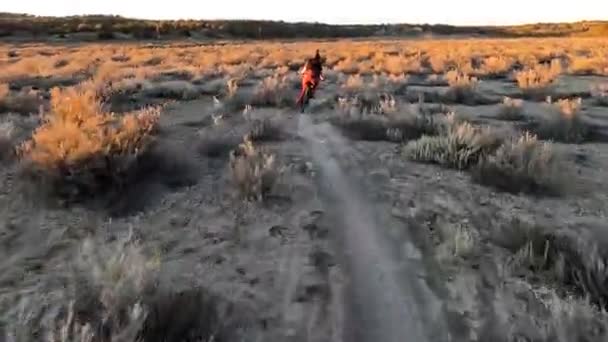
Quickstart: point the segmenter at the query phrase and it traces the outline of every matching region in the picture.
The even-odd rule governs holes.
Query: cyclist
[[[297,105],[302,105],[305,100],[304,97],[306,93],[306,89],[310,86],[311,90],[309,97],[312,98],[317,87],[320,81],[324,79],[322,70],[323,68],[323,61],[321,57],[318,49],[317,49],[314,57],[307,60],[300,72],[302,76],[302,89],[297,101]]]

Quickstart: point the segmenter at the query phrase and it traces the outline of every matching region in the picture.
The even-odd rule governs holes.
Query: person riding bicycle
[[[302,76],[302,89],[297,101],[297,105],[302,105],[305,100],[304,98],[307,89],[309,86],[311,91],[309,95],[311,99],[320,81],[324,80],[323,73],[323,62],[318,49],[316,51],[315,56],[312,58],[307,60],[300,72]]]

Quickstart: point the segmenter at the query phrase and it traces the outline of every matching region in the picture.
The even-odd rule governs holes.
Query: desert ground
[[[297,41],[233,43],[2,43],[0,51],[0,342],[184,341],[365,341],[606,341],[608,337],[608,183],[608,38],[490,39],[458,39]],[[324,79],[303,115],[295,105],[300,83],[297,71],[318,48],[325,59]]]

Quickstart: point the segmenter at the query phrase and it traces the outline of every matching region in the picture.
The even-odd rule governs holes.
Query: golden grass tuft
[[[390,75],[398,76],[409,73],[420,73],[422,70],[422,64],[419,58],[415,58],[399,56],[386,56],[379,59],[375,62],[374,70],[378,72],[384,72]]]
[[[597,105],[602,106],[608,107],[608,83],[602,83],[604,84],[600,84],[593,86],[591,92],[593,99]]]
[[[2,102],[7,98],[10,91],[8,84],[2,83],[0,83],[0,102]]]
[[[430,136],[426,135],[417,140],[411,142],[406,145],[403,152],[406,156],[412,160],[420,162],[438,164],[447,167],[462,170],[467,169],[476,164],[488,155],[492,153],[499,147],[503,140],[503,136],[493,129],[486,127],[476,127],[467,122],[451,124],[446,133],[435,136]]]
[[[550,194],[558,194],[565,180],[561,171],[559,156],[554,151],[550,144],[537,140],[537,137],[529,133],[525,133],[520,137],[506,141],[495,153],[485,158],[473,172],[473,178],[481,184],[494,187],[502,191],[514,193]]]
[[[427,61],[430,68],[432,72],[440,74],[445,72],[449,70],[453,65],[451,64],[452,62],[447,54],[444,54],[440,52],[432,52],[430,56],[428,57]]]
[[[570,73],[577,75],[608,75],[608,61],[606,56],[596,55],[597,56],[581,57],[572,57],[570,62],[569,69]]]
[[[478,79],[463,72],[457,70],[453,70],[445,73],[445,78],[449,84],[449,88],[446,94],[446,98],[451,102],[456,103],[475,104],[477,97],[476,88],[478,83]]]
[[[283,133],[278,123],[268,118],[262,119],[256,119],[251,122],[251,127],[248,134],[248,138],[253,142],[259,142],[280,141],[283,137]]]
[[[346,80],[342,86],[342,89],[348,92],[353,93],[357,92],[362,90],[364,86],[364,82],[363,78],[359,75],[350,75]]]
[[[563,99],[552,105],[551,111],[548,116],[541,119],[531,124],[531,129],[540,139],[569,143],[581,143],[590,140],[594,132],[592,128],[580,111],[580,107],[582,102],[580,98],[575,99]]]
[[[230,157],[230,168],[233,181],[239,193],[244,199],[251,200],[262,200],[270,191],[276,182],[278,177],[278,170],[276,164],[274,155],[265,152],[255,147],[251,141],[246,138],[244,142],[236,149],[231,152]]]
[[[490,77],[503,77],[507,75],[510,71],[514,63],[513,59],[508,57],[500,56],[489,56],[484,59],[481,68],[477,71],[482,75]]]
[[[157,126],[160,112],[158,108],[152,108],[119,117],[105,111],[94,90],[69,88],[65,89],[54,88],[51,92],[51,111],[44,116],[44,122],[20,148],[20,156],[36,173],[52,183],[54,190],[67,197],[79,197],[85,195],[92,195],[111,186],[123,187],[125,174],[133,164],[150,146],[153,140],[152,136]]]
[[[552,62],[550,66],[544,65],[536,65],[535,67],[516,72],[515,76],[518,86],[523,92],[526,97],[536,99],[547,96],[561,72],[561,67],[559,67],[557,63]]]
[[[295,103],[295,97],[294,93],[290,87],[290,83],[288,77],[284,76],[282,77],[276,76],[267,77],[259,83],[254,92],[253,97],[250,102],[251,105],[258,106],[265,106],[288,107]]]
[[[523,100],[519,99],[514,99],[507,97],[505,97],[501,106],[498,112],[497,118],[501,120],[508,121],[518,121],[523,119],[526,117],[523,113]]]
[[[12,160],[15,155],[15,150],[13,142],[14,130],[14,124],[8,120],[4,122],[0,122],[0,161]]]

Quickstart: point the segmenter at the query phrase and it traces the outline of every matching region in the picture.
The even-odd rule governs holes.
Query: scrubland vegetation
[[[0,300],[0,332],[11,341],[231,341],[282,340],[289,324],[285,310],[319,312],[316,302],[329,300],[336,267],[327,233],[342,223],[318,219],[332,206],[318,208],[318,193],[333,188],[317,184],[319,167],[300,131],[295,101],[301,83],[296,72],[317,47],[326,58],[325,79],[305,113],[333,135],[316,139],[326,146],[346,141],[336,152],[337,164],[350,171],[342,177],[363,177],[355,183],[365,195],[368,205],[406,222],[397,228],[412,231],[429,265],[436,265],[435,285],[454,322],[477,341],[604,341],[606,337],[606,226],[608,154],[604,152],[608,125],[608,41],[604,38],[463,39],[312,41],[208,44],[166,42],[158,45],[99,43],[64,46],[53,44],[0,45],[0,205],[2,209],[0,239],[7,247],[0,252]],[[117,18],[108,21],[107,32],[157,37],[177,31],[246,36],[262,25],[261,37],[276,35],[261,24],[181,22],[171,27],[168,23],[130,22]],[[52,19],[26,17],[10,24],[28,28],[33,22],[56,35],[93,30],[76,18],[63,29]],[[504,28],[502,34],[569,32],[592,34],[598,25],[564,27]],[[313,25],[312,35],[329,35],[327,26]],[[88,17],[94,27],[105,24]],[[299,36],[296,28],[284,37]]]

